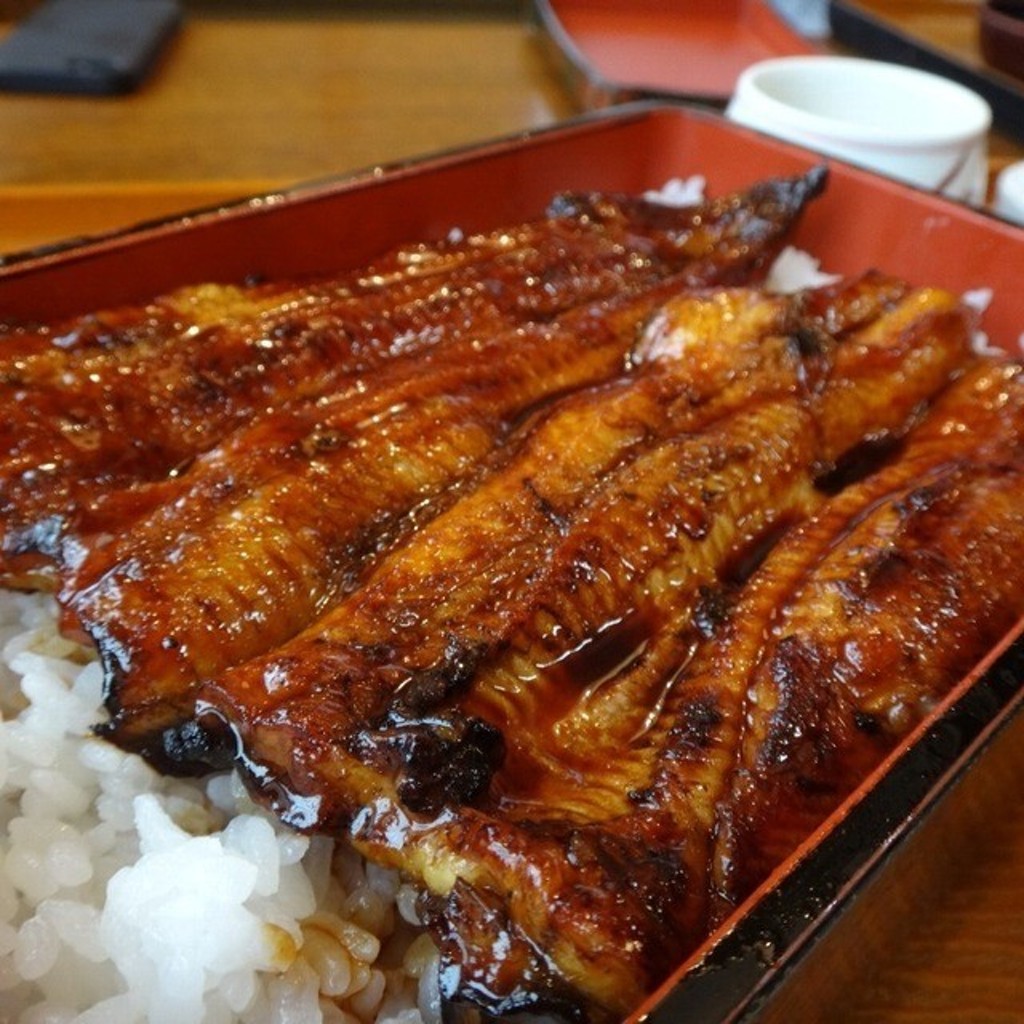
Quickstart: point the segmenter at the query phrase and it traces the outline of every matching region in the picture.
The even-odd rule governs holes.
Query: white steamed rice
[[[414,923],[413,892],[395,873],[367,865],[339,842],[289,833],[250,801],[237,777],[225,774],[198,782],[164,778],[140,759],[91,736],[91,727],[102,718],[100,666],[88,652],[58,635],[54,603],[43,596],[0,593],[0,807],[5,824],[0,875],[0,1021],[22,1024],[171,1024],[249,1022],[256,1024],[348,1024],[370,1020],[407,1024],[436,1024],[440,1015],[436,994],[436,951]]]

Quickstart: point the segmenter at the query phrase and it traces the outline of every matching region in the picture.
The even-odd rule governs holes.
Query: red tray
[[[540,214],[554,192],[565,189],[647,190],[675,177],[702,174],[713,194],[739,188],[760,177],[803,171],[823,158],[733,125],[716,115],[672,106],[640,104],[589,115],[552,129],[199,212],[103,237],[0,261],[0,318],[46,318],[134,301],[188,282],[296,275],[360,265],[394,243],[492,227]],[[937,818],[933,811],[961,790],[967,769],[1007,746],[999,737],[1022,734],[1020,681],[1024,680],[1024,646],[1016,640],[1016,630],[767,883],[679,972],[644,1010],[644,1019],[657,1022],[745,1020],[784,1004],[820,959],[830,936],[841,935],[850,908],[867,903],[883,875],[905,888],[911,876],[895,855]],[[971,209],[831,160],[831,184],[802,221],[794,242],[818,255],[827,271],[855,273],[873,265],[915,281],[960,290],[990,288],[995,292],[984,323],[992,342],[1017,352],[1024,324],[1024,295],[1019,287],[1019,268],[1024,265],[1024,231]]]
[[[534,14],[543,34],[582,108],[591,109],[631,100],[660,97],[680,98],[723,107],[732,94],[738,75],[750,64],[773,57],[815,52],[815,46],[788,26],[764,0],[573,0],[534,0]]]

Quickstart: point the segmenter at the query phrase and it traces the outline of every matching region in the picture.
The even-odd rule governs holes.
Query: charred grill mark
[[[197,720],[191,720],[166,730],[143,751],[148,761],[172,773],[192,772],[198,776],[214,771],[224,771],[233,767],[237,753],[236,743],[227,731],[213,729],[208,722],[202,725]]]
[[[828,730],[822,720],[828,704],[827,690],[831,684],[826,671],[828,663],[828,657],[802,636],[790,635],[781,638],[764,668],[778,702],[770,717],[767,732],[759,751],[755,770],[759,774],[770,774],[776,771],[791,772],[805,784],[820,763],[827,760],[828,751],[821,746],[827,743]]]
[[[854,724],[856,728],[865,733],[872,736],[876,736],[880,734],[883,728],[877,716],[859,709],[854,711],[853,716]]]
[[[796,516],[782,516],[776,521],[770,522],[759,532],[747,540],[741,548],[733,553],[731,557],[720,569],[718,574],[723,591],[731,591],[736,589],[749,579],[779,542],[798,520]]]
[[[689,693],[677,710],[675,721],[670,730],[670,740],[667,756],[679,758],[684,750],[697,757],[711,745],[723,720],[723,713],[716,694],[707,692]]]
[[[390,702],[389,715],[423,715],[437,708],[469,685],[486,653],[482,647],[468,647],[456,635],[447,639],[440,664],[411,671],[398,688]]]
[[[555,528],[559,533],[563,534],[567,531],[570,520],[566,515],[559,513],[551,502],[540,493],[531,479],[524,479],[524,486],[532,495],[540,512]]]
[[[483,720],[450,713],[410,719],[396,709],[372,728],[360,731],[349,742],[349,747],[362,761],[395,778],[396,791],[401,802],[416,814],[436,815],[448,807],[472,803],[487,790],[494,772],[500,765],[504,752],[504,742],[501,732]]]
[[[320,455],[337,452],[349,442],[350,438],[344,431],[327,427],[315,427],[310,433],[299,442],[299,448],[303,456],[308,459],[312,459]]]
[[[692,617],[692,623],[703,640],[710,640],[728,619],[733,600],[728,590],[720,586],[702,584],[697,589],[697,597]]]
[[[821,356],[828,347],[832,344],[833,336],[829,335],[816,325],[808,324],[800,324],[790,337],[791,342],[795,347],[798,354],[801,358],[805,359],[815,356]]]
[[[557,972],[540,946],[511,919],[500,894],[475,889],[460,880],[444,901],[437,901],[432,913],[428,905],[427,919],[432,925],[447,966],[441,977],[441,994],[449,1000],[458,1000],[453,1011],[458,1016],[460,1005],[475,1004],[499,1016],[527,1012],[552,1013],[567,1020],[583,1024],[588,1018],[571,987]],[[463,923],[458,930],[450,928],[448,923],[455,920]],[[495,956],[496,948],[501,948],[501,955]]]

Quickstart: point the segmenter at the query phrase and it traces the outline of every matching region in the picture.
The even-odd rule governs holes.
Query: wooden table
[[[475,13],[462,16],[336,13],[341,5],[290,3],[286,18],[268,9],[242,15],[223,2],[193,9],[154,76],[135,94],[117,99],[0,95],[0,252],[133,222],[145,218],[468,143],[552,122],[573,113],[573,106],[510,5],[497,2],[497,15]]]
[[[550,123],[573,113],[575,107],[510,4],[489,15],[477,8],[456,14],[427,9],[418,15],[408,6],[384,16],[348,6],[346,15],[290,4],[287,18],[261,6],[234,14],[228,4],[196,6],[154,77],[137,94],[113,100],[0,95],[0,252],[133,223],[150,217]],[[934,903],[908,931],[902,944],[827,1015],[832,1022],[1012,1022],[1024,1015],[1024,796],[1010,792],[1005,813],[966,863],[957,889],[935,894]],[[1021,152],[1017,144],[998,141],[997,158],[1002,163]],[[891,7],[915,13],[906,0]]]

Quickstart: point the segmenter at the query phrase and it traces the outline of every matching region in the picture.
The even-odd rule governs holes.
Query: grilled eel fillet
[[[515,451],[467,494],[379,560],[363,583],[294,641],[205,683],[199,694],[200,725],[237,757],[254,789],[295,826],[347,832],[367,856],[401,867],[434,894],[427,910],[441,949],[444,993],[502,1014],[535,1007],[595,1021],[628,1012],[702,935],[710,914],[710,813],[675,774],[689,756],[699,771],[714,736],[727,733],[729,673],[709,679],[724,708],[691,699],[690,664],[730,620],[741,633],[764,625],[728,616],[728,593],[751,570],[739,568],[785,526],[808,521],[830,500],[815,479],[866,439],[903,436],[928,401],[971,361],[969,318],[946,293],[858,282],[780,309],[777,300],[691,297],[668,306],[640,347],[641,363],[629,377],[570,395],[524,425],[514,439]],[[733,365],[704,393],[686,373],[719,362]],[[714,344],[719,335],[728,342],[728,360]],[[718,764],[708,787],[729,774]]]
[[[688,288],[750,276],[781,244],[778,186],[773,205],[736,198],[708,208],[713,215],[660,246],[676,248],[680,272],[645,288],[633,285],[614,297],[581,305],[548,322],[532,322],[480,335],[476,331],[435,344],[414,359],[399,359],[317,401],[296,404],[259,418],[251,427],[233,433],[177,478],[157,485],[162,503],[109,541],[99,544],[65,533],[63,603],[69,628],[80,628],[96,642],[107,673],[110,737],[164,764],[164,731],[192,718],[192,684],[276,646],[301,629],[354,584],[368,558],[443,507],[524,414],[553,395],[618,373],[640,324],[671,295]],[[576,200],[579,219],[611,224],[617,215],[631,232],[673,223],[663,210],[619,200],[609,213],[607,199]],[[80,518],[91,529],[110,512],[93,508]],[[789,184],[793,194],[819,187],[814,176]],[[678,257],[688,244],[694,248],[688,263]],[[130,505],[134,492],[113,499]]]
[[[180,291],[142,308],[115,310],[50,328],[10,330],[0,346],[0,551],[0,572],[6,585],[45,586],[69,519],[88,501],[136,481],[162,479],[268,408],[327,394],[396,357],[408,358],[447,339],[481,336],[524,323],[547,320],[579,304],[644,287],[667,276],[692,271],[697,281],[740,279],[759,272],[778,247],[808,200],[823,187],[823,171],[756,185],[747,192],[674,211],[623,196],[560,196],[547,218],[464,240],[397,250],[367,269],[299,286],[239,288],[204,286]],[[160,490],[114,502],[105,515],[112,531],[162,496]]]
[[[736,719],[741,722],[716,815],[711,865],[716,917],[744,898],[882,758],[1015,623],[1024,611],[1020,569],[1024,548],[1024,381],[1020,365],[985,365],[970,373],[942,403],[898,462],[848,495],[837,496],[826,515],[785,540],[761,581],[760,601],[774,597],[771,634],[755,659],[733,660],[734,696],[743,698]]]
[[[621,366],[640,318],[676,285],[570,313],[555,323],[449,346],[410,367],[395,365],[363,394],[350,393],[267,420],[227,442],[228,455],[217,452],[214,471],[190,479],[187,500],[169,503],[117,544],[131,551],[93,583],[65,598],[68,609],[96,644],[106,672],[111,719],[104,731],[118,742],[162,762],[163,732],[192,717],[194,684],[287,641],[355,583],[364,562],[453,498],[459,481],[472,477],[482,459],[497,448],[517,418],[548,396],[613,374]],[[220,493],[223,466],[229,474],[230,491]]]

